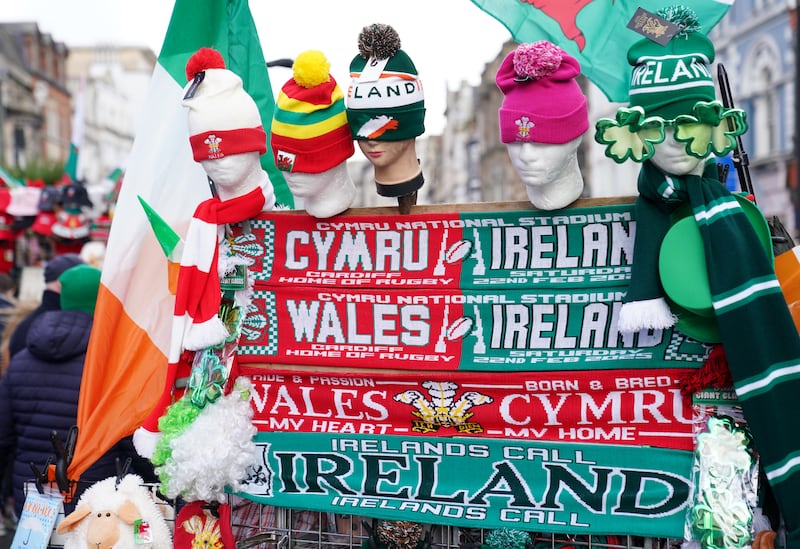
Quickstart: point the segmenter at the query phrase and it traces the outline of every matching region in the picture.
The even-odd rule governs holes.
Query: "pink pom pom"
[[[538,80],[552,74],[560,67],[562,60],[562,52],[560,48],[548,41],[544,40],[528,44],[520,44],[514,52],[513,63],[514,69],[520,79],[525,79]]]

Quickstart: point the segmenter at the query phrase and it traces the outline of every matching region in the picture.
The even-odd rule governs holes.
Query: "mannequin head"
[[[211,160],[202,160],[200,163],[207,175],[214,183],[219,198],[224,201],[245,194],[254,188],[254,182],[261,182],[264,171],[260,163],[260,154],[256,152],[248,152]]]
[[[244,195],[268,182],[268,177],[260,163],[260,156],[266,152],[266,134],[263,129],[259,109],[252,97],[244,90],[242,80],[238,75],[226,69],[221,54],[210,48],[200,48],[188,61],[186,70],[189,83],[185,86],[182,104],[188,109],[188,126],[193,157],[203,168],[214,183],[221,201]]]
[[[505,96],[498,112],[500,139],[505,144],[512,164],[525,185],[530,200],[537,208],[554,209],[565,207],[581,196],[583,189],[583,180],[577,161],[577,150],[588,127],[587,100],[576,80],[581,71],[578,62],[559,47],[547,41],[520,45],[506,56],[496,73],[496,83]]]
[[[397,197],[400,214],[409,214],[411,206],[416,205],[417,193],[424,183],[424,178],[421,167],[416,155],[415,138],[398,141],[358,140],[359,148],[373,166],[376,189],[378,195],[386,197]]]
[[[396,141],[358,140],[358,146],[364,155],[374,167],[375,181],[383,185],[390,185],[407,181],[418,175],[421,169],[417,158],[415,146],[415,139],[406,139],[408,140]]]
[[[321,218],[330,217],[348,209],[356,196],[355,186],[346,168],[346,161],[355,152],[344,106],[344,94],[330,73],[330,64],[324,54],[317,50],[308,50],[299,54],[293,64],[293,76],[282,88],[278,96],[271,130],[272,134],[271,145],[277,168],[284,172],[284,178],[293,195],[303,200],[303,206],[309,214]]]
[[[342,212],[349,208],[355,198],[356,192],[355,186],[347,169],[346,162],[343,162],[321,173],[285,172],[284,177],[290,190],[294,196],[303,200],[303,206],[308,213],[317,218],[327,218]]]
[[[423,134],[425,110],[423,88],[412,59],[402,50],[398,33],[390,25],[374,24],[363,28],[358,38],[359,53],[352,60],[350,66],[351,81],[346,100],[347,114],[352,136],[374,168],[377,193],[382,196],[397,197],[401,213],[407,213],[416,200],[416,192],[424,183],[415,148],[415,138]]]
[[[670,126],[665,126],[665,138],[663,142],[655,145],[653,156],[650,159],[652,163],[665,173],[678,176],[689,175],[702,175],[705,165],[705,159],[695,157],[687,153],[685,144],[676,140],[674,136],[674,129]]]
[[[570,169],[577,160],[577,150],[582,140],[582,136],[562,144],[530,143],[510,143],[506,145],[511,163],[526,186],[541,186],[556,182]]]
[[[642,162],[649,160],[663,172],[674,175],[702,174],[706,158],[711,154],[723,157],[736,148],[736,142],[733,138],[743,134],[747,128],[744,110],[726,107],[716,99],[716,87],[712,74],[711,65],[715,59],[714,43],[700,30],[696,12],[685,6],[673,6],[661,9],[656,13],[677,27],[677,32],[664,44],[647,37],[638,40],[628,49],[627,60],[632,68],[629,90],[629,104],[618,108],[615,118],[601,118],[596,123],[595,141],[606,146],[605,155],[620,164],[627,161]],[[665,78],[656,78],[652,75],[672,75]],[[680,142],[675,139],[676,131]]]
[[[555,144],[522,142],[507,143],[507,151],[512,164],[526,188],[529,199],[537,207],[543,209],[558,209],[568,205],[580,197],[584,186],[576,155],[583,137],[578,137],[565,143]]]

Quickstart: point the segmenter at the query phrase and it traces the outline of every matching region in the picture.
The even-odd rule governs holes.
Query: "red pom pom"
[[[717,344],[710,352],[705,362],[699,369],[695,370],[685,378],[680,381],[682,395],[686,398],[691,398],[694,393],[705,388],[728,388],[733,386],[733,380],[729,370],[724,348],[721,344]]]
[[[225,63],[221,54],[216,50],[204,47],[200,49],[191,56],[186,65],[186,71],[187,81],[192,81],[197,73],[210,69],[225,69]]]

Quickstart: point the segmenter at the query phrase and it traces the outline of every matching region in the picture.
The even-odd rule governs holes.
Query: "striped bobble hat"
[[[354,154],[354,147],[347,121],[343,93],[333,77],[329,74],[330,64],[323,53],[317,50],[308,50],[298,55],[293,65],[293,76],[282,88],[277,99],[275,112],[271,130],[271,145],[277,168],[283,171],[314,174],[326,171],[340,164]]]
[[[627,61],[633,68],[629,90],[629,106],[642,106],[647,116],[659,116],[666,120],[674,120],[678,115],[691,114],[694,106],[699,101],[714,101],[716,97],[715,85],[709,67],[715,59],[715,49],[713,43],[701,32],[695,12],[681,4],[657,11],[658,15],[679,26],[681,30],[664,46],[648,38],[641,39],[630,47],[627,54]]]
[[[350,65],[351,84],[348,90],[347,103],[348,119],[354,140],[400,141],[414,138],[423,134],[425,113],[423,88],[413,61],[401,48],[400,37],[393,27],[383,24],[373,24],[362,29],[358,39],[359,54],[355,56]]]

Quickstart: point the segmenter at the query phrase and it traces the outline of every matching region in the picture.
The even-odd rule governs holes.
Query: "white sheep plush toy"
[[[56,527],[56,533],[64,535],[64,549],[172,549],[171,531],[160,508],[149,491],[144,485],[142,477],[128,474],[117,483],[117,477],[110,477],[93,485],[82,494],[74,511],[65,517]]]

